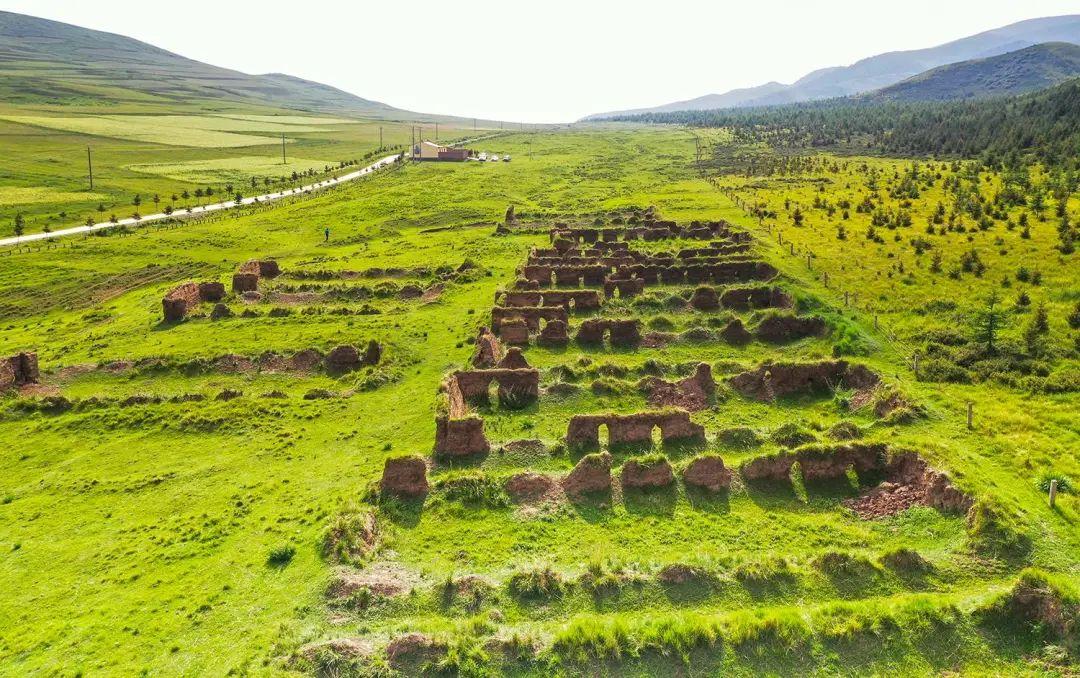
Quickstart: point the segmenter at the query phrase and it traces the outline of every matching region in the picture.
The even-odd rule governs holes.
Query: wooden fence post
[[[1053,478],[1050,482],[1049,491],[1049,505],[1052,509],[1055,505],[1057,492],[1058,490],[1058,480]]]
[[[969,401],[967,404],[967,429],[973,429],[973,403]]]

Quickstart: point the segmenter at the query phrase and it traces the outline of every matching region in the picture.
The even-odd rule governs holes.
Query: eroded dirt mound
[[[641,343],[641,347],[646,348],[662,348],[675,341],[679,337],[676,334],[667,332],[650,332],[644,336]]]
[[[917,454],[908,452],[896,456],[886,465],[884,481],[861,496],[842,502],[863,519],[872,519],[895,515],[914,506],[926,506],[953,513],[966,513],[974,503],[970,496],[953,486],[945,474],[932,468]]]
[[[677,382],[671,382],[655,377],[647,377],[642,383],[649,405],[658,409],[670,407],[678,407],[691,412],[703,410],[708,406],[709,398],[715,391],[715,385],[709,364],[699,363],[693,375]]]
[[[511,477],[507,482],[505,488],[512,501],[516,503],[531,503],[538,502],[557,494],[559,487],[557,481],[548,475],[531,472],[524,472]]]
[[[522,369],[530,367],[524,355],[519,347],[514,346],[509,348],[504,357],[498,362],[497,367],[500,369]]]
[[[363,589],[381,597],[393,597],[407,594],[416,586],[420,584],[420,577],[415,573],[396,563],[383,562],[385,563],[374,563],[360,571],[348,570],[339,570],[327,590],[327,597],[337,599],[346,598]]]
[[[670,585],[679,585],[707,579],[709,575],[703,570],[694,566],[678,563],[675,563],[664,566],[657,575],[658,580],[663,584]]]
[[[720,338],[731,345],[738,346],[742,346],[751,342],[753,338],[752,334],[747,330],[740,319],[736,318],[728,323],[719,333]]]
[[[612,457],[608,452],[585,455],[577,464],[563,481],[563,487],[567,494],[577,497],[589,493],[606,491],[610,489]]]
[[[374,653],[374,644],[367,638],[354,637],[334,639],[306,645],[299,650],[299,655],[310,661],[314,661],[323,654],[327,652],[344,659],[357,659],[369,657]]]
[[[445,645],[424,634],[414,632],[399,636],[393,640],[387,645],[386,652],[387,659],[391,667],[400,669],[406,666],[427,662],[441,655],[446,650]]]
[[[732,475],[731,471],[727,469],[722,459],[715,455],[705,455],[692,460],[683,471],[683,480],[688,485],[703,488],[713,492],[716,492],[729,487]]]
[[[621,483],[623,488],[653,488],[670,486],[674,481],[673,469],[667,459],[646,461],[632,460],[628,461],[623,465],[621,473]]]

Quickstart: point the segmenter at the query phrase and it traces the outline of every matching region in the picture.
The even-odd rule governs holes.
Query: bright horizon
[[[789,83],[818,68],[846,65],[883,52],[929,47],[1023,20],[1078,12],[1075,0],[1045,0],[942,3],[923,0],[880,6],[846,0],[793,4],[770,0],[730,8],[678,0],[648,10],[608,1],[588,3],[555,0],[534,6],[483,1],[451,3],[418,2],[371,6],[333,2],[317,3],[318,14],[292,8],[286,12],[249,2],[226,3],[191,0],[173,14],[150,15],[118,0],[76,3],[71,0],[7,0],[0,8],[131,37],[196,60],[249,73],[281,72],[330,85],[364,98],[415,111],[519,122],[568,122],[593,113],[657,105],[774,81]]]

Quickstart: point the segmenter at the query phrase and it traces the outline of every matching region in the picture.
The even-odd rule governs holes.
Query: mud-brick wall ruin
[[[808,363],[766,363],[754,370],[741,373],[729,379],[728,384],[741,395],[765,402],[793,394],[818,392],[837,387],[859,390],[875,386],[879,381],[879,377],[863,365],[851,365],[843,360]]]
[[[189,281],[178,286],[169,291],[162,300],[164,320],[168,322],[177,322],[181,320],[201,302],[218,302],[225,296],[225,289],[223,284],[219,282],[197,282]]]
[[[514,290],[510,291],[501,291],[496,294],[496,305],[504,307],[551,307],[562,306],[568,311],[590,311],[599,310],[601,306],[601,299],[599,293],[594,290]]]
[[[277,262],[273,260],[250,260],[241,266],[233,276],[232,281],[232,289],[234,293],[240,293],[257,290],[260,278],[274,278],[282,273]]]
[[[583,321],[580,325],[576,337],[577,341],[582,344],[601,344],[607,336],[612,346],[629,347],[637,345],[642,339],[639,319],[610,319],[594,318]]]
[[[39,378],[39,371],[37,354],[32,352],[23,352],[0,359],[0,391],[37,382]]]
[[[658,412],[645,412],[626,415],[612,414],[574,415],[569,422],[566,438],[567,445],[577,449],[597,449],[600,444],[600,426],[607,426],[609,444],[636,444],[652,442],[653,428],[659,428],[662,440],[666,442],[678,440],[704,442],[705,438],[704,427],[692,421],[684,409]]]
[[[446,456],[463,456],[485,453],[491,449],[485,434],[482,418],[470,413],[470,404],[487,403],[492,383],[497,384],[497,396],[500,406],[512,408],[522,407],[539,399],[540,370],[524,367],[511,369],[507,368],[482,369],[455,372],[443,383],[447,399],[446,411],[437,415],[435,453]]]
[[[486,403],[489,399],[490,388],[494,382],[497,386],[497,397],[501,407],[517,407],[536,401],[539,396],[540,371],[532,368],[508,369],[500,369],[496,368],[455,372],[445,383],[449,401],[449,413],[451,417],[460,417],[468,415],[468,403]]]

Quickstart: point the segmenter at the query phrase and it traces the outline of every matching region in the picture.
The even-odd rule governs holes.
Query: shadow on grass
[[[568,503],[576,512],[579,517],[589,523],[598,523],[608,519],[613,500],[613,492],[609,489],[602,491],[573,495],[567,494]]]
[[[622,493],[623,503],[627,511],[632,514],[671,517],[674,513],[678,498],[678,489],[674,483],[665,487],[649,488],[623,488]]]
[[[432,455],[432,463],[432,471],[444,471],[480,468],[492,453],[489,452],[462,456]]]
[[[427,495],[414,498],[405,498],[393,496],[386,496],[381,499],[379,505],[383,515],[395,525],[400,527],[411,528],[416,526],[420,520]]]
[[[685,489],[685,495],[692,508],[699,511],[720,514],[730,513],[730,490],[724,489],[714,492],[705,489],[687,485]]]
[[[857,497],[860,493],[860,489],[847,478],[837,478],[835,479],[824,479],[808,481],[804,481],[804,486],[806,490],[809,503],[819,507],[824,504],[831,508],[842,500]]]
[[[744,484],[747,495],[754,504],[765,510],[786,509],[802,509],[805,505],[798,497],[794,484],[786,480],[746,480]]]
[[[692,603],[701,603],[713,595],[717,583],[715,577],[703,573],[689,581],[681,583],[660,583],[660,588],[664,594],[671,602],[679,604]]]

